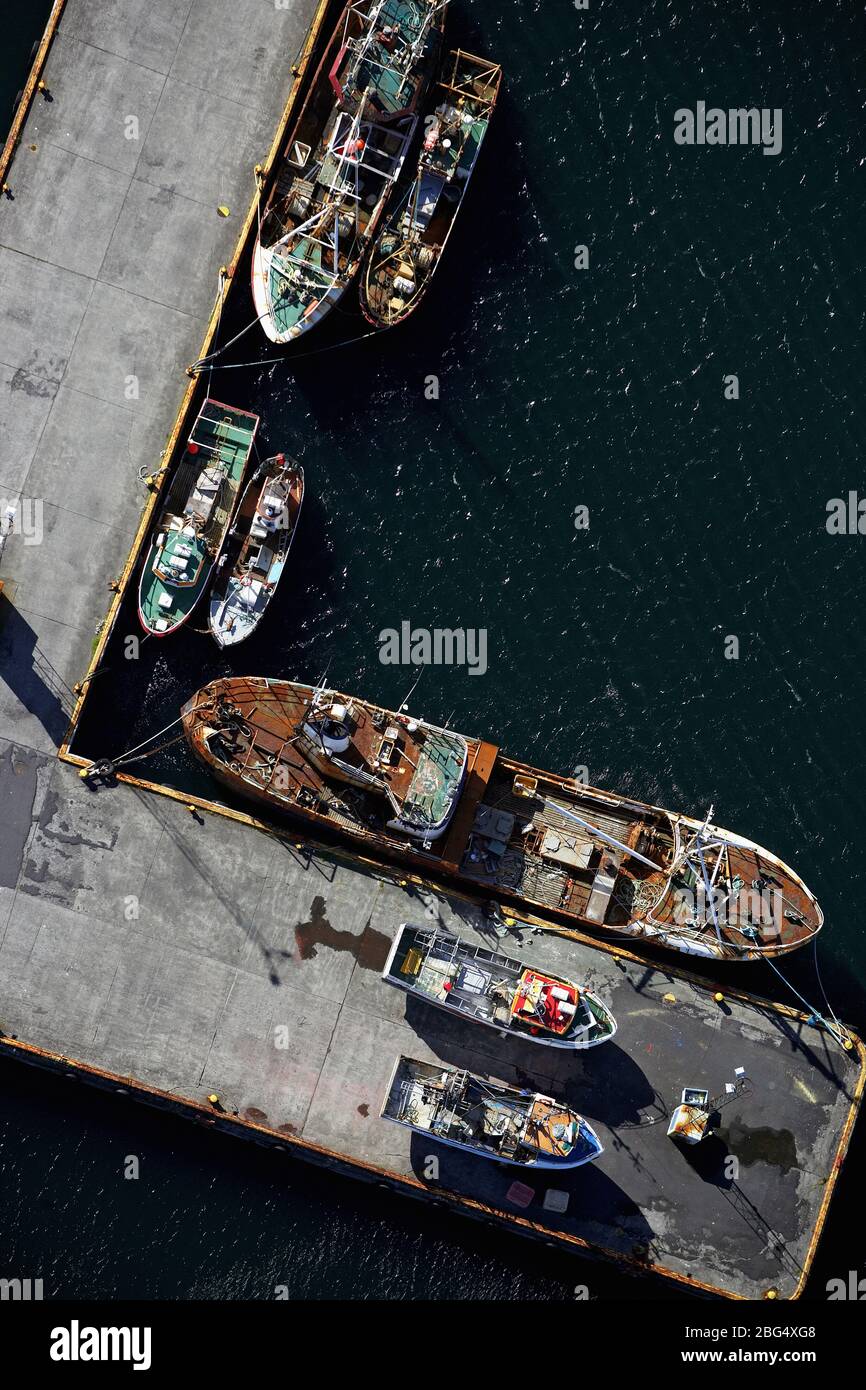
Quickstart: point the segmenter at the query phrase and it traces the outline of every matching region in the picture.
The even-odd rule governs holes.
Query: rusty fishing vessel
[[[418,123],[418,110],[439,62],[448,0],[355,0],[344,8],[283,151],[271,192],[263,209],[252,259],[252,292],[256,313],[267,338],[276,343],[287,344],[321,321],[340,299],[360,267],[403,166]]]
[[[434,89],[424,121],[425,129],[417,171],[408,188],[398,192],[388,209],[383,227],[371,251],[360,284],[360,304],[366,319],[377,326],[390,327],[404,320],[417,308],[430,284],[452,232],[497,102],[502,75],[500,66],[457,49],[450,54],[443,74]]]
[[[500,1162],[540,1169],[574,1168],[596,1159],[604,1151],[599,1138],[585,1119],[574,1110],[548,1096],[515,1087],[459,1070],[401,1056],[396,1062],[381,1112],[382,1117],[444,1143]]]
[[[617,1030],[613,1015],[594,993],[566,979],[518,961],[484,946],[475,946],[440,929],[401,924],[382,973],[383,980],[409,994],[466,1019],[492,1027],[507,1036],[516,1036],[539,1044],[569,1050],[584,1050],[612,1039]]]
[[[700,956],[731,960],[752,960],[789,953],[816,935],[824,920],[815,898],[792,868],[758,845],[715,825],[712,808],[701,821],[508,759],[496,746],[327,688],[267,678],[220,679],[199,690],[182,709],[183,730],[194,754],[226,788],[263,806],[337,833],[371,850],[529,909],[551,913],[577,927],[614,934]]]

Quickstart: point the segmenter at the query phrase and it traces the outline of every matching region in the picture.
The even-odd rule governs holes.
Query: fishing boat
[[[166,493],[164,504],[145,556],[139,588],[138,613],[144,631],[159,638],[169,635],[186,622],[205,590],[223,546],[259,424],[259,417],[208,397],[201,408]]]
[[[475,946],[440,930],[404,924],[398,930],[382,975],[384,981],[461,1017],[490,1026],[509,1036],[516,1036],[551,1047],[582,1051],[613,1038],[617,1026],[611,1013],[594,993],[547,971],[517,961],[482,946]]]
[[[216,567],[216,576],[210,600],[209,623],[211,634],[221,647],[235,645],[254,633],[276,591],[296,530],[304,496],[304,473],[301,465],[282,453],[262,462],[244,490],[226,547]]]
[[[417,170],[407,189],[390,204],[383,225],[368,258],[361,284],[360,303],[367,320],[384,328],[399,323],[416,309],[432,280],[454,227],[497,101],[502,75],[500,66],[457,49],[449,55],[445,73],[435,87],[424,121],[425,130]]]
[[[397,860],[531,910],[552,914],[573,926],[622,936],[694,955],[749,961],[788,953],[814,937],[824,920],[815,898],[792,868],[756,843],[715,825],[712,807],[702,820],[616,794],[506,758],[496,746],[323,687],[256,677],[217,680],[198,691],[182,709],[183,728],[191,749],[216,779],[236,793]]]
[[[403,165],[418,122],[418,109],[439,62],[447,0],[356,0],[345,7],[286,144],[262,218],[252,260],[252,290],[256,313],[267,337],[274,343],[287,344],[322,320],[344,294],[360,266]]]
[[[485,1079],[465,1070],[457,1070],[400,1056],[393,1071],[381,1113],[382,1117],[446,1144],[501,1162],[539,1169],[562,1169],[578,1167],[599,1157],[604,1149],[590,1124],[574,1110],[548,1096]]]

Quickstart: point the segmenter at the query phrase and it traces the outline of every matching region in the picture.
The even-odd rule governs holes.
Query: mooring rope
[[[823,987],[818,966],[817,949],[817,938],[813,940],[814,952],[814,961],[819,984],[827,1008],[832,1017],[834,1026],[804,997],[784,975],[777,965],[768,957],[767,962],[783,982],[810,1013],[810,1021],[823,1026],[840,1045],[850,1051],[853,1047],[853,1042],[844,1027],[837,1018],[830,1005]]]
[[[813,940],[813,958],[816,975],[824,1003],[834,1022],[847,1039],[850,1041],[850,1036],[847,1031],[838,1019],[831,1006],[822,980],[818,959],[818,949],[817,936]]]
[[[285,356],[274,357],[241,363],[219,363],[207,364],[207,369],[211,371],[217,369],[236,369],[253,368],[278,363],[286,363],[290,365],[296,361],[357,343],[374,336],[379,336],[383,329],[374,329],[361,335],[303,353],[293,353],[290,359]],[[197,369],[200,364],[196,363],[192,368]]]
[[[110,760],[114,767],[121,766],[128,762],[133,760],[134,756],[139,750],[160,737],[176,725],[182,722],[183,714],[174,719],[167,726],[156,733],[143,740],[142,742],[118,757]],[[151,754],[147,754],[143,756],[151,756]],[[151,750],[155,752],[160,750]]]
[[[262,320],[270,312],[266,310],[263,314],[257,316],[245,327],[221,348],[216,350],[193,363],[190,370],[197,374],[217,364],[212,360],[221,355]]]
[[[214,339],[218,338],[221,325],[222,314],[226,296],[229,277],[227,272],[223,274],[223,268],[221,268],[219,275],[220,288],[217,321],[214,332]],[[208,393],[209,395],[213,368],[213,364],[211,362],[208,377]]]

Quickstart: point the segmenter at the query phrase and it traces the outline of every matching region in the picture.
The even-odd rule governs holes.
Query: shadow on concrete
[[[282,831],[269,830],[265,832],[288,856],[295,864],[306,872],[312,872],[319,876],[326,884],[332,883],[336,877],[337,862],[324,856],[320,851],[315,850],[305,843],[303,839],[293,838]],[[298,834],[303,835],[307,831],[301,830]]]
[[[16,698],[42,725],[55,745],[60,745],[66,732],[74,703],[72,692],[38,647],[36,634],[20,613],[4,596],[0,594],[0,676]]]
[[[772,1027],[788,1040],[792,1052],[801,1052],[824,1078],[835,1084],[849,1102],[853,1102],[859,1075],[856,1053],[850,1053],[851,1065],[843,1075],[846,1053],[838,1051],[831,1052],[829,1044],[830,1038],[828,1033],[819,1033],[804,1020],[786,1016],[755,1001],[754,1008]]]
[[[639,1127],[666,1115],[666,1108],[637,1063],[615,1041],[581,1052],[550,1048],[519,1037],[507,1037],[490,1028],[450,1014],[410,995],[406,998],[405,1022],[445,1064],[466,1067],[468,1053],[478,1060],[470,1067],[520,1087],[550,1094],[572,1106],[589,1119],[602,1121],[615,1130]]]
[[[273,952],[239,898],[224,890],[219,880],[218,874],[173,821],[160,798],[150,793],[136,788],[134,794],[163,832],[175,845],[191,870],[219,902],[234,925],[256,948],[269,966],[272,983],[279,983],[272,964]],[[207,834],[211,822],[204,821],[203,833]],[[218,823],[219,830],[223,830],[224,822]]]
[[[412,1134],[410,1161],[414,1174],[432,1193],[440,1187],[515,1216],[522,1216],[549,1229],[587,1238],[591,1229],[596,1241],[602,1232],[606,1248],[622,1256],[646,1260],[654,1234],[639,1207],[626,1194],[595,1162],[571,1169],[541,1170],[521,1165],[507,1164],[460,1151],[421,1134]],[[551,1188],[568,1199],[565,1213],[544,1208],[544,1196]],[[525,1207],[508,1198],[508,1193],[515,1181],[525,1185],[534,1195]],[[431,1158],[438,1164],[438,1179],[431,1181]]]
[[[677,1142],[673,1144],[674,1149],[681,1154],[684,1162],[705,1182],[710,1183],[720,1188],[729,1189],[733,1186],[733,1178],[726,1174],[726,1162],[730,1155],[730,1149],[718,1133],[710,1132],[697,1144],[693,1145]]]

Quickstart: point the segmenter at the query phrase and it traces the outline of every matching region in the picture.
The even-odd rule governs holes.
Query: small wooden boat
[[[281,453],[262,463],[245,488],[227,544],[218,564],[210,602],[209,623],[211,634],[220,646],[236,645],[255,631],[275,593],[295,534],[304,496],[304,472],[300,464]]]
[[[403,321],[418,305],[431,282],[452,231],[495,108],[503,72],[498,65],[456,49],[450,55],[445,75],[435,86],[425,122],[425,132],[416,175],[406,191],[396,194],[369,258],[361,283],[360,302],[367,320],[384,328]]]
[[[563,1049],[583,1050],[611,1039],[617,1030],[613,1016],[596,995],[548,972],[524,964],[482,946],[474,946],[444,932],[405,924],[400,926],[382,975],[384,981],[464,1018],[486,1024],[504,1034]]]
[[[167,491],[165,502],[146,553],[139,588],[138,613],[146,633],[163,638],[176,630],[187,620],[205,590],[223,546],[259,424],[259,417],[208,397],[203,404]]]
[[[597,1158],[604,1151],[599,1139],[587,1121],[568,1106],[542,1094],[516,1088],[474,1074],[400,1056],[394,1068],[381,1113],[382,1117],[446,1144],[501,1162],[540,1169],[561,1169],[577,1167]]]

